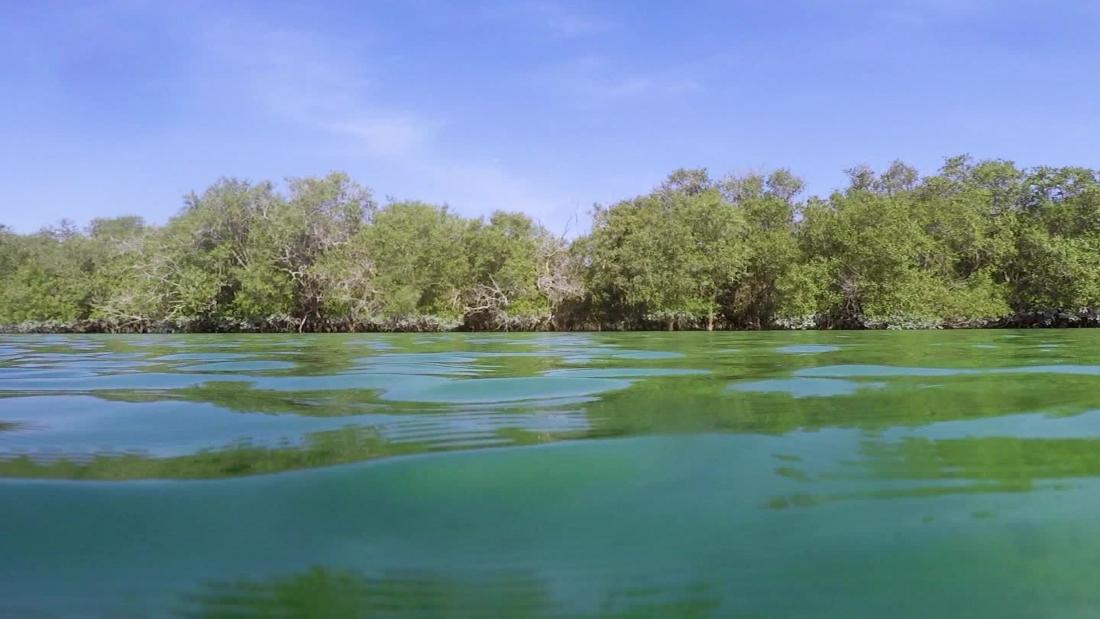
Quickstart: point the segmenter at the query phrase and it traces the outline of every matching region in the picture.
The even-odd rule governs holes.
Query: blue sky
[[[339,2],[0,1],[0,222],[28,232],[66,217],[82,224],[95,217],[137,213],[158,224],[179,210],[183,195],[225,176],[273,180],[345,170],[379,196],[445,202],[468,216],[504,209],[526,211],[557,231],[586,228],[588,207],[646,192],[675,167],[705,166],[718,175],[791,167],[818,194],[843,184],[843,168],[865,163],[879,168],[898,157],[930,172],[950,154],[1008,158],[1023,164],[1100,166],[1100,3],[1081,0],[913,0],[601,2],[579,3],[559,0]]]

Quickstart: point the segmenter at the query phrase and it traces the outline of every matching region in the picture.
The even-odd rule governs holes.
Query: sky
[[[499,209],[524,211],[558,233],[587,229],[589,208],[648,192],[678,167],[706,167],[716,177],[789,167],[818,195],[844,185],[844,169],[863,163],[881,169],[897,158],[933,173],[948,155],[1006,158],[1023,165],[1100,165],[1100,3],[1089,0],[837,0],[568,2],[563,0],[277,2],[103,0],[98,2],[0,0],[0,223],[26,233],[67,218],[82,226],[95,217],[137,214],[161,224],[182,208],[183,196],[225,177],[275,181],[341,170],[372,189],[378,199],[423,199],[474,217]]]

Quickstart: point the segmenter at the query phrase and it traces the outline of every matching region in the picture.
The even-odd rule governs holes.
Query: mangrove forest
[[[554,233],[521,212],[496,212],[486,218],[466,218],[444,205],[392,200],[381,203],[345,174],[287,180],[284,190],[272,183],[225,179],[186,199],[181,211],[161,227],[134,216],[92,220],[84,229],[67,222],[27,235],[0,226],[0,323],[6,331],[143,332],[236,331],[353,331],[903,328],[1002,326],[1084,326],[1100,324],[1100,171],[1079,167],[1019,167],[1010,161],[955,156],[927,177],[900,161],[879,172],[865,166],[848,169],[849,184],[825,197],[805,195],[803,182],[787,169],[715,179],[704,169],[679,169],[648,194],[593,208],[588,232],[574,238]]]

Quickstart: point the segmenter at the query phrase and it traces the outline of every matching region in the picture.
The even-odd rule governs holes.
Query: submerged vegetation
[[[342,174],[289,181],[286,193],[269,184],[226,179],[187,199],[184,209],[163,227],[149,226],[139,216],[94,220],[84,231],[67,224],[22,236],[0,226],[0,326],[17,331],[298,331],[781,328],[890,328],[1096,324],[1100,318],[1100,172],[1081,167],[1021,169],[1004,160],[976,161],[964,156],[949,158],[937,174],[921,178],[915,169],[897,161],[881,174],[863,166],[849,170],[849,186],[826,197],[804,197],[802,182],[787,170],[715,180],[704,170],[678,170],[651,193],[594,210],[591,232],[572,241],[556,236],[521,213],[496,212],[486,219],[462,217],[443,206],[401,200],[379,206],[368,191]]]

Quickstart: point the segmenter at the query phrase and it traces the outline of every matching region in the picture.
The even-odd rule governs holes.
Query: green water
[[[1100,613],[1100,331],[1036,331],[609,334],[240,336],[0,336],[0,617],[1081,617]]]

